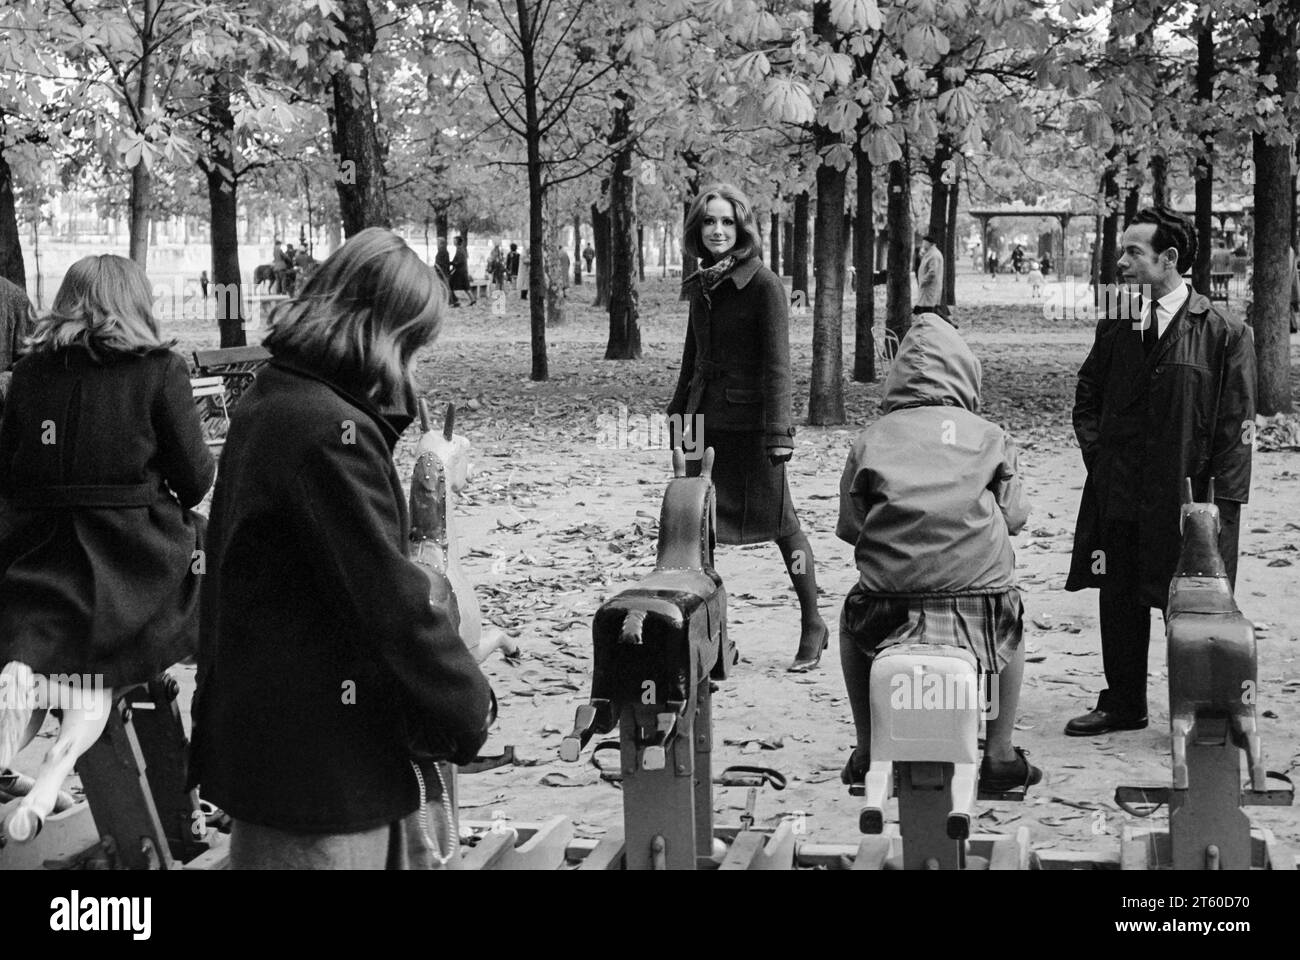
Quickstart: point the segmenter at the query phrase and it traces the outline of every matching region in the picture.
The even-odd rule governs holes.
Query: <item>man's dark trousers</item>
[[[1137,522],[1113,520],[1107,524],[1103,542],[1106,546],[1107,582],[1115,586],[1102,586],[1099,591],[1099,619],[1103,664],[1107,686],[1099,698],[1097,708],[1134,718],[1147,717],[1146,681],[1151,624],[1151,607],[1141,598],[1139,586],[1139,543]]]
[[[1140,596],[1138,558],[1141,550],[1138,522],[1113,520],[1107,524],[1104,540],[1109,582],[1116,585],[1099,588],[1099,619],[1103,664],[1107,687],[1099,697],[1097,708],[1134,718],[1147,717],[1147,668],[1151,630],[1151,605]],[[1235,524],[1239,521],[1240,504],[1227,501],[1216,501],[1221,513],[1221,522]],[[1235,587],[1237,556],[1224,556],[1230,583]]]

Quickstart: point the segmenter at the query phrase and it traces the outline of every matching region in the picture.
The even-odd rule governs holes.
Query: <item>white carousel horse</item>
[[[45,819],[65,798],[60,791],[79,758],[99,739],[107,723],[113,703],[113,689],[76,686],[50,678],[37,678],[27,664],[11,660],[0,672],[0,778],[22,784],[26,791],[8,817],[5,829],[9,838],[18,842],[30,840],[39,832]],[[36,737],[44,721],[47,708],[60,707],[61,717],[57,738],[43,760],[34,782],[30,784],[7,769],[19,752]]]
[[[519,657],[518,645],[501,630],[491,627],[484,633],[479,602],[460,565],[461,548],[455,527],[454,494],[463,490],[467,482],[470,443],[466,437],[454,434],[455,407],[448,404],[442,431],[431,429],[427,403],[422,398],[419,403],[422,432],[417,448],[417,459],[412,478],[410,503],[412,558],[430,577],[430,601],[448,610],[461,638],[479,663],[500,647],[507,658]]]

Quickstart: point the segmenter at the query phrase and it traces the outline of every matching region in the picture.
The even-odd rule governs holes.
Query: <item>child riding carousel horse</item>
[[[190,509],[203,500],[216,472],[192,397],[187,365],[162,337],[152,310],[151,286],[142,267],[116,255],[80,259],[69,269],[48,316],[38,322],[15,369],[0,431],[0,680],[0,773],[39,731],[48,708],[60,715],[60,731],[30,790],[10,814],[5,831],[15,841],[29,840],[41,829],[77,759],[101,736],[117,690],[151,679],[196,648],[199,581],[192,568],[200,529]]]

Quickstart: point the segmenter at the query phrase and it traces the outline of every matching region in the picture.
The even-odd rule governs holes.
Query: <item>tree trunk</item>
[[[1130,179],[1127,190],[1124,195],[1124,213],[1119,229],[1132,222],[1141,207],[1141,180],[1138,175],[1138,155],[1130,152],[1127,156],[1127,165],[1126,170]]]
[[[687,169],[686,185],[689,195],[683,200],[683,241],[685,238],[685,223],[691,206],[701,189],[701,157],[693,150],[689,149],[680,152]],[[693,274],[698,268],[698,260],[687,252],[685,242],[681,248],[682,274],[683,279]]]
[[[1150,166],[1152,177],[1152,201],[1154,208],[1162,210],[1169,209],[1168,162],[1164,154],[1157,154],[1150,159]]]
[[[1213,232],[1213,152],[1214,130],[1202,128],[1198,134],[1203,157],[1195,166],[1195,227],[1198,244],[1192,274],[1192,288],[1200,292],[1209,293],[1211,280]],[[1208,15],[1197,27],[1196,100],[1207,107],[1213,100],[1215,57],[1213,32],[1214,24],[1213,15]],[[1209,120],[1202,120],[1208,126]]]
[[[946,244],[944,252],[944,304],[948,306],[952,317],[955,321],[955,280],[957,256],[957,221],[960,187],[960,180],[955,176],[948,190],[947,227],[945,236]]]
[[[770,216],[770,235],[769,260],[770,268],[774,274],[781,276],[780,246],[781,223],[779,214],[774,212]]]
[[[1266,416],[1292,412],[1289,330],[1291,285],[1290,208],[1292,190],[1291,133],[1284,140],[1271,142],[1267,134],[1254,133],[1253,137],[1255,226],[1253,237],[1252,311],[1257,362],[1257,411]],[[1296,23],[1279,24],[1273,16],[1265,16],[1259,42],[1259,73],[1277,75],[1276,93],[1281,100],[1297,91]]]
[[[837,170],[823,162],[816,171],[817,196],[814,241],[814,263],[816,294],[813,315],[812,365],[807,422],[814,425],[841,424],[845,422],[842,369],[844,259],[843,254],[843,217],[847,171]],[[839,139],[820,125],[814,127],[814,137],[819,149]],[[830,5],[818,3],[815,11]]]
[[[573,220],[574,232],[573,263],[573,281],[576,287],[582,285],[582,251],[581,228],[581,215],[575,211]]]
[[[905,145],[903,158],[889,163],[887,220],[888,242],[888,268],[886,288],[886,328],[901,341],[910,325],[912,308],[911,287],[911,251],[913,230],[911,212],[910,183]]]
[[[698,259],[687,252],[685,241],[685,227],[693,200],[687,199],[682,202],[682,235],[683,241],[681,245],[681,268],[683,280],[693,274],[698,268]]]
[[[642,355],[638,316],[638,292],[636,276],[636,233],[634,192],[634,181],[632,177],[633,144],[630,138],[633,97],[621,91],[614,94],[619,106],[615,108],[613,129],[610,142],[622,144],[615,154],[610,184],[610,224],[611,270],[609,294],[609,336],[604,359],[638,359]]]
[[[220,73],[213,80],[209,91],[208,116],[209,153],[204,168],[207,181],[211,224],[211,280],[222,349],[246,345],[238,238],[237,181],[235,177],[234,136],[235,125],[231,107],[228,73]]]
[[[855,345],[853,379],[858,382],[869,383],[876,380],[875,351],[873,330],[874,320],[874,249],[876,245],[873,204],[873,169],[866,152],[855,138],[856,182],[857,199],[853,254],[857,281],[855,312]],[[867,124],[865,113],[857,131],[860,136]]]
[[[596,295],[592,307],[607,308],[609,303],[609,282],[611,266],[610,245],[610,219],[608,211],[601,211],[594,202],[591,208],[595,255],[594,259]]]
[[[805,294],[805,303],[811,300],[808,281],[808,210],[810,198],[808,190],[803,190],[795,197],[793,217],[794,221],[791,270],[792,284],[792,294],[801,291]]]
[[[347,63],[360,65],[360,74],[354,77],[346,70],[341,70],[332,77],[333,107],[333,144],[340,167],[335,179],[345,235],[350,236],[369,226],[391,227],[391,217],[386,190],[384,164],[377,135],[370,85],[369,60],[376,43],[376,31],[367,0],[338,0],[343,16],[334,20],[343,33],[342,50]]]
[[[9,280],[25,290],[25,266],[17,219],[12,173],[3,152],[3,142],[0,140],[0,276]]]
[[[943,165],[952,158],[952,150],[949,136],[943,132],[937,139],[935,151],[927,164],[931,185],[931,197],[928,232],[942,253],[947,257],[946,237],[949,187],[943,180]],[[939,88],[941,92],[946,88],[942,80]]]
[[[150,219],[152,207],[152,177],[142,155],[131,169],[131,185],[129,217],[129,257],[142,266],[147,266]],[[141,50],[136,95],[136,103],[139,115],[144,118],[152,112],[154,97],[153,83],[154,41],[153,29],[157,18],[158,0],[143,0]]]
[[[1119,152],[1118,146],[1114,146],[1106,153],[1106,165],[1102,178],[1101,191],[1104,204],[1100,238],[1098,246],[1096,266],[1097,281],[1096,294],[1096,304],[1100,309],[1106,302],[1104,287],[1115,282],[1117,267],[1117,240],[1119,212],[1119,187],[1115,167]]]
[[[554,209],[555,191],[549,191],[544,215],[545,233],[544,255],[546,282],[546,318],[548,327],[555,327],[563,325],[565,321],[565,294],[564,287],[566,278],[561,256],[562,248],[560,229],[560,217]]]
[[[540,150],[541,133],[537,97],[535,50],[527,0],[516,0],[519,35],[524,40],[521,44],[524,76],[526,155],[529,191],[529,237],[528,292],[532,359],[530,380],[543,381],[549,377],[546,339],[543,253],[544,235],[543,212],[545,197],[542,185],[542,160]]]

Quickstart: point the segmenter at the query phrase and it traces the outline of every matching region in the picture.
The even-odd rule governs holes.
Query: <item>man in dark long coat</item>
[[[1181,279],[1196,255],[1195,233],[1187,219],[1167,211],[1143,210],[1124,231],[1119,267],[1122,279],[1142,291],[1138,298],[1121,300],[1098,325],[1094,344],[1079,373],[1073,420],[1087,472],[1076,529],[1067,591],[1098,587],[1102,655],[1107,684],[1093,712],[1070,720],[1065,729],[1068,735],[1088,736],[1147,727],[1146,672],[1152,606],[1163,610],[1180,550],[1180,489],[1184,477],[1191,477],[1195,499],[1205,501],[1211,477],[1222,523],[1219,548],[1235,586],[1241,505],[1248,500],[1254,435],[1256,376],[1252,330],[1240,321],[1225,317]]]

